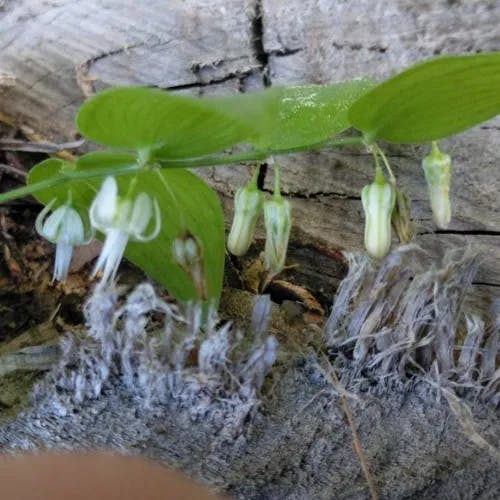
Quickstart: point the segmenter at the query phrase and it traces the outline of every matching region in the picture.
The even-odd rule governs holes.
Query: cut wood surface
[[[441,54],[483,52],[500,48],[500,2],[475,0],[452,1],[370,0],[181,0],[138,2],[130,0],[52,0],[5,0],[0,3],[0,112],[20,125],[28,126],[52,141],[67,141],[75,138],[74,114],[89,93],[112,85],[143,84],[198,95],[235,93],[277,84],[322,83],[363,76],[383,78],[419,60]],[[432,222],[420,161],[428,147],[386,147],[400,182],[412,199],[418,241],[431,251],[441,251],[446,246],[477,244],[484,258],[477,277],[476,298],[489,301],[500,292],[500,176],[500,122],[498,118],[443,142],[442,149],[452,155],[455,166],[452,193],[454,216],[449,230],[437,232]],[[283,168],[283,188],[294,201],[294,225],[302,233],[336,249],[357,250],[362,247],[363,222],[359,191],[373,176],[372,160],[365,151],[344,149],[281,157],[277,160]],[[223,196],[229,211],[231,193],[248,177],[246,166],[199,170]],[[265,187],[272,188],[272,171],[266,178]]]

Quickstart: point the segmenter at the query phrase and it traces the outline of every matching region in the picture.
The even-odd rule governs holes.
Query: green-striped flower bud
[[[422,165],[425,174],[433,217],[435,224],[440,228],[444,229],[449,225],[451,218],[451,210],[449,193],[451,180],[452,166],[451,157],[447,154],[440,152],[435,142],[433,142],[431,153],[423,159]]]
[[[264,215],[266,231],[266,239],[264,255],[264,261],[265,269],[274,273],[278,273],[284,268],[291,226],[291,206],[288,200],[284,199],[275,193],[273,199],[269,200],[264,203]]]
[[[382,258],[389,252],[391,244],[391,216],[395,205],[396,193],[393,185],[385,181],[381,175],[377,175],[377,179],[371,184],[365,186],[362,191],[362,203],[365,214],[365,228],[364,241],[367,252],[371,257],[378,258]]]
[[[244,255],[248,250],[252,242],[254,230],[259,216],[263,206],[264,195],[258,188],[256,182],[256,174],[247,185],[238,189],[235,196],[234,215],[232,226],[227,241],[227,248],[233,255],[240,256]]]

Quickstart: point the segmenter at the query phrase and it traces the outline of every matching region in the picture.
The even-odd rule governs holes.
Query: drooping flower
[[[364,241],[367,252],[371,257],[378,258],[384,257],[390,250],[392,237],[391,232],[391,216],[395,205],[396,195],[394,186],[390,183],[385,181],[381,172],[377,172],[377,176],[374,182],[364,187],[362,191],[362,203],[365,214],[365,224]]]
[[[233,255],[240,256],[244,255],[248,250],[251,244],[256,224],[263,206],[264,194],[257,188],[257,171],[250,182],[245,186],[239,188],[235,194],[234,213],[233,221],[227,242],[227,248]]]
[[[447,228],[451,220],[451,208],[449,195],[452,169],[451,157],[447,154],[441,153],[435,141],[432,145],[431,153],[423,159],[422,166],[424,170],[434,221],[438,227],[443,229]]]
[[[67,277],[72,256],[74,246],[79,245],[87,244],[93,239],[93,232],[90,226],[86,232],[83,221],[78,211],[72,206],[70,202],[60,206],[48,215],[57,200],[53,199],[40,213],[37,217],[35,224],[36,229],[39,234],[56,245],[56,252],[54,269],[52,281],[64,281]]]
[[[161,226],[160,208],[157,201],[144,192],[139,193],[134,198],[130,196],[120,197],[118,193],[118,187],[114,177],[107,177],[103,182],[100,190],[91,204],[89,214],[91,223],[94,228],[105,234],[106,238],[100,255],[94,267],[93,276],[102,271],[102,285],[114,280],[128,241],[148,242],[155,238],[159,233]],[[145,233],[153,217],[156,223],[149,234]]]
[[[275,185],[272,199],[264,202],[264,217],[266,232],[266,239],[264,253],[264,268],[276,275],[284,269],[291,227],[291,207],[290,202],[281,196],[279,185],[279,170],[275,166]]]

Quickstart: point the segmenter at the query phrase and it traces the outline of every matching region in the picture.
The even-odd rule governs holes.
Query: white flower
[[[161,226],[160,208],[156,200],[151,198],[147,193],[141,192],[133,199],[129,197],[119,197],[116,180],[112,177],[107,177],[104,181],[90,208],[89,215],[92,226],[106,235],[105,242],[93,272],[94,277],[99,271],[103,271],[102,283],[104,284],[114,280],[128,241],[146,242],[155,238],[159,233]],[[155,226],[149,234],[144,234],[153,216],[155,220]]]
[[[371,184],[365,186],[362,191],[362,203],[365,214],[365,228],[364,239],[367,252],[371,257],[378,258],[384,257],[390,250],[392,236],[391,233],[391,215],[395,205],[396,193],[393,185],[383,180],[377,180]]]
[[[88,244],[93,237],[93,232],[91,227],[86,237],[84,224],[80,215],[69,203],[59,207],[46,217],[49,212],[52,208],[56,200],[54,198],[40,213],[37,217],[35,224],[36,229],[39,234],[56,245],[56,252],[55,263],[52,281],[64,281],[67,277],[74,245]]]

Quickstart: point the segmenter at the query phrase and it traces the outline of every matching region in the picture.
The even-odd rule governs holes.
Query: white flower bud
[[[191,233],[187,233],[178,237],[173,241],[172,248],[172,253],[174,260],[184,271],[190,275],[198,295],[200,299],[204,300],[208,297],[207,286],[204,269],[203,249],[199,241]]]
[[[244,255],[248,250],[252,242],[253,235],[257,221],[263,206],[264,195],[258,188],[253,179],[248,185],[239,188],[235,194],[234,215],[232,226],[227,241],[227,248],[233,255],[240,256]]]
[[[266,240],[264,254],[264,263],[265,269],[277,274],[284,268],[288,246],[291,227],[291,206],[288,200],[283,199],[279,194],[275,194],[272,200],[264,202],[264,215],[266,231]]]
[[[361,194],[363,208],[365,213],[365,226],[364,241],[367,252],[371,257],[378,258],[382,258],[389,252],[391,245],[391,216],[395,204],[396,194],[393,185],[381,179],[377,179],[376,181],[364,187]]]
[[[188,234],[177,238],[173,241],[172,248],[173,257],[177,264],[184,268],[188,268],[199,262],[201,259],[201,249],[198,243],[194,237]]]
[[[449,224],[451,220],[451,210],[449,193],[451,180],[452,166],[451,157],[447,154],[441,153],[438,148],[435,142],[432,145],[431,153],[423,159],[422,165],[425,174],[434,222],[440,228],[445,229]]]

